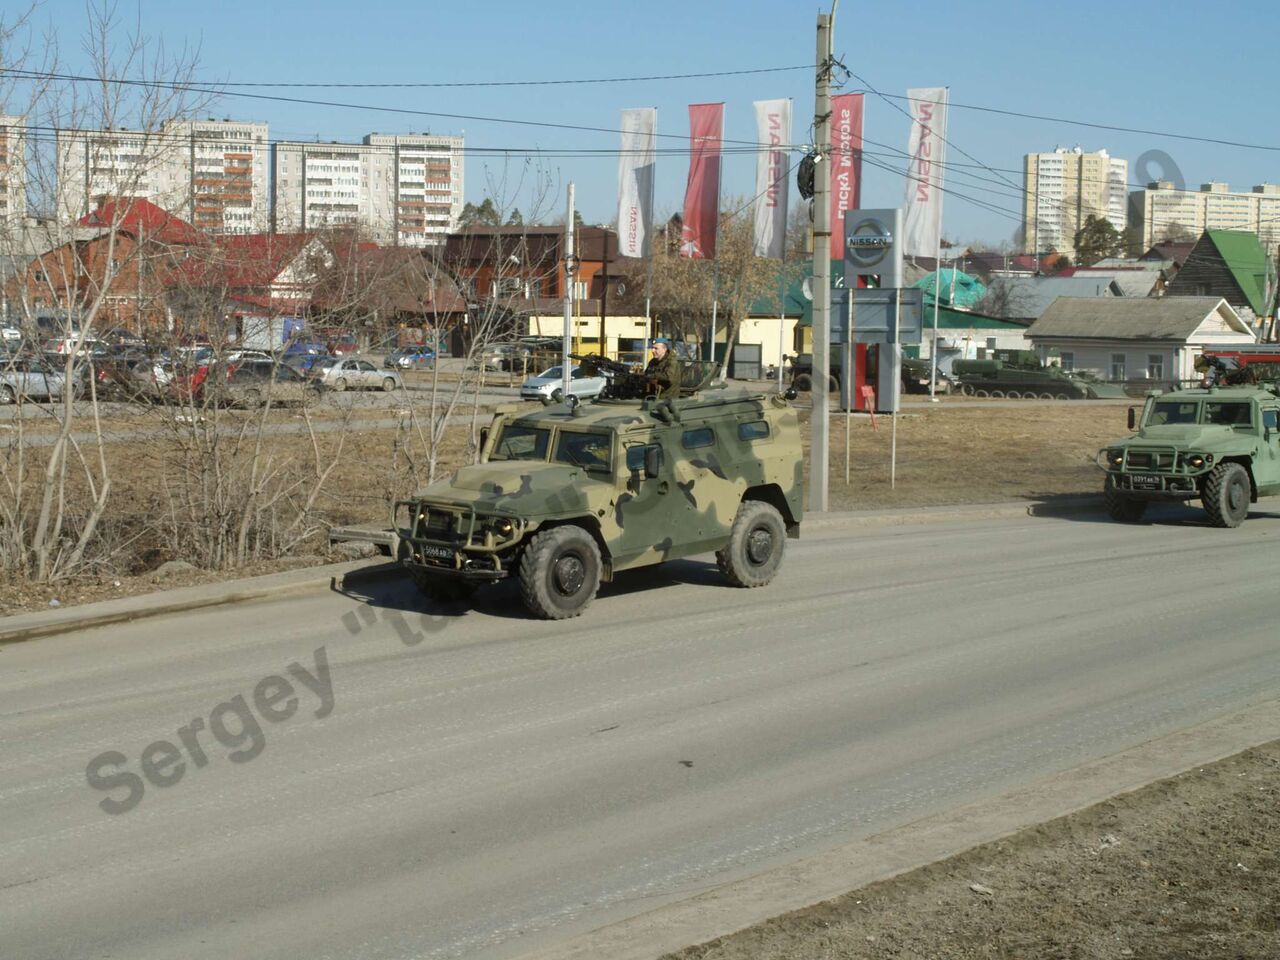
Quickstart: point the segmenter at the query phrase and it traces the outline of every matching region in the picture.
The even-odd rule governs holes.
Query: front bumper
[[[397,526],[401,535],[401,558],[406,566],[436,575],[488,583],[510,576],[516,548],[525,534],[526,524],[517,518],[480,516],[470,507],[426,503],[422,501],[401,501],[396,504]],[[402,521],[401,507],[408,512]]]
[[[1204,456],[1198,468],[1187,462],[1193,454],[1172,446],[1145,446],[1103,449],[1098,452],[1097,463],[1107,474],[1114,488],[1136,499],[1155,500],[1184,500],[1201,496],[1201,480],[1211,471],[1213,459],[1209,454]],[[1110,454],[1119,454],[1119,461],[1112,460]]]

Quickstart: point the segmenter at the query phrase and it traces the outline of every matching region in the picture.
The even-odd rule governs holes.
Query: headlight
[[[1202,468],[1206,462],[1204,457],[1198,454],[1191,454],[1186,457],[1186,463],[1192,468],[1197,470]]]
[[[504,537],[510,536],[514,528],[511,520],[504,518],[500,518],[493,524],[493,528],[498,535]]]
[[[1110,466],[1118,468],[1123,465],[1124,457],[1124,450],[1112,449],[1107,451],[1107,461]]]

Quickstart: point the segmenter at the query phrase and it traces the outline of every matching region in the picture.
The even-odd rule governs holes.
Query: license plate
[[[438,559],[448,560],[452,560],[454,556],[454,551],[450,548],[442,546],[430,544],[423,544],[420,548],[422,555]]]
[[[1158,490],[1162,488],[1162,478],[1155,476],[1139,476],[1131,476],[1131,486],[1136,489],[1149,489]]]

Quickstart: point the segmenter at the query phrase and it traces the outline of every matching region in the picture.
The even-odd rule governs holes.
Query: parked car
[[[336,358],[336,362],[321,366],[313,379],[324,386],[337,391],[349,389],[381,389],[387,392],[403,388],[403,382],[398,371],[390,369],[380,370],[369,361],[361,358]]]
[[[358,352],[359,346],[354,335],[344,335],[339,337],[332,339],[327,344],[328,352],[333,355],[346,355]]]
[[[0,327],[0,341],[11,343],[15,345],[22,340],[22,334],[20,329],[14,326],[4,325]]]
[[[64,386],[66,382],[65,371],[42,358],[30,357],[11,357],[0,362],[0,405],[14,404],[21,399],[44,400],[62,399],[65,391]],[[83,393],[83,382],[77,377],[72,389],[72,395],[78,399]]]
[[[304,372],[310,369],[317,359],[328,356],[327,348],[324,344],[314,341],[294,341],[288,345],[280,355],[280,360],[300,372]]]
[[[226,403],[252,409],[257,408],[268,402],[279,404],[309,405],[319,399],[319,392],[314,384],[305,377],[287,365],[255,361],[238,366],[232,370],[221,387],[221,396]]]
[[[133,395],[137,397],[148,397],[156,399],[165,393],[177,375],[177,369],[175,363],[169,360],[147,359],[134,364],[129,370],[129,377],[133,390]]]
[[[437,354],[429,347],[424,345],[418,345],[411,347],[399,349],[388,355],[384,362],[383,367],[397,369],[419,369],[429,367],[433,364]]]
[[[563,399],[563,366],[555,366],[524,382],[521,387],[520,395],[522,399],[548,399],[558,402]],[[581,366],[573,366],[570,372],[570,393],[582,399],[594,398],[602,392],[607,384],[606,378],[597,376],[589,376]]]

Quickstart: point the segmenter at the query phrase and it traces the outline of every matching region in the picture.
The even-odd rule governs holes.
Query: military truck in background
[[[1122,398],[1128,395],[1120,385],[1106,383],[1086,374],[1065,371],[1056,366],[1044,366],[1033,351],[998,351],[993,358],[976,360],[955,360],[952,364],[952,375],[958,382],[958,390],[966,396],[1019,399],[1085,399]]]
[[[714,551],[719,568],[733,586],[760,587],[771,581],[782,562],[785,540],[798,537],[802,515],[802,453],[797,415],[788,395],[747,392],[737,388],[706,389],[666,401],[634,396],[644,383],[620,378],[595,402],[553,404],[523,415],[501,410],[482,433],[479,461],[396,505],[402,560],[420,589],[433,600],[463,601],[484,584],[515,577],[529,612],[546,619],[578,616],[594,598],[600,584],[627,570]],[[707,379],[697,368],[687,371],[686,384]]]
[[[1138,432],[1099,451],[1096,462],[1105,471],[1104,496],[1108,512],[1116,521],[1135,522],[1141,519],[1150,501],[1200,499],[1211,523],[1219,527],[1238,527],[1247,517],[1250,503],[1263,496],[1280,494],[1280,393],[1274,384],[1178,390],[1168,393],[1150,392],[1138,419],[1135,408],[1129,410],[1129,428]]]

